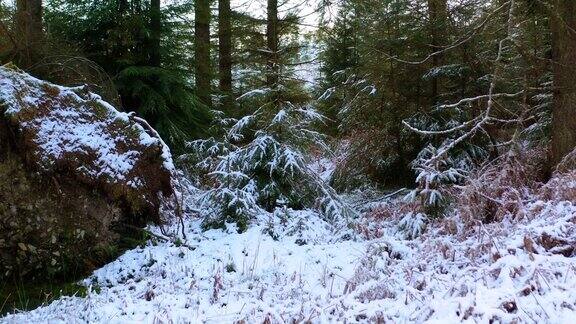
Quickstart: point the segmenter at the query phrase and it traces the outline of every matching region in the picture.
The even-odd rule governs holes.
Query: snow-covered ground
[[[286,218],[281,223],[265,215],[246,232],[238,234],[233,225],[226,230],[201,231],[199,220],[190,219],[185,222],[186,239],[184,243],[150,242],[147,246],[129,251],[115,261],[98,270],[84,282],[93,289],[87,298],[65,297],[39,309],[8,316],[0,320],[5,323],[58,322],[149,323],[208,323],[365,322],[391,321],[396,323],[419,322],[442,323],[469,322],[523,322],[572,323],[576,315],[576,216],[576,206],[568,202],[534,202],[528,208],[527,218],[459,229],[455,218],[430,223],[424,235],[414,240],[406,240],[397,220],[365,220],[362,226],[379,227],[376,238],[367,239],[362,235],[348,235],[336,240],[328,225],[312,212],[285,210]]]

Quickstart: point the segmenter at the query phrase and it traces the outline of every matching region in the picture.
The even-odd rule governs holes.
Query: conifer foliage
[[[199,198],[207,217],[206,226],[221,226],[226,222],[236,222],[242,231],[248,222],[266,211],[271,212],[277,207],[285,206],[296,209],[311,208],[321,212],[325,220],[335,225],[342,225],[354,217],[354,212],[320,176],[311,170],[305,150],[316,146],[328,151],[324,136],[312,128],[313,124],[323,120],[323,116],[318,113],[311,107],[300,107],[285,101],[277,112],[268,111],[269,106],[263,106],[252,114],[237,120],[228,119],[221,121],[232,125],[220,141],[213,139],[193,141],[190,146],[193,152],[185,157],[192,164],[192,168],[200,169],[207,175],[212,188]]]

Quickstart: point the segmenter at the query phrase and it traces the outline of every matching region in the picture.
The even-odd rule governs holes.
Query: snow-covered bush
[[[399,232],[403,235],[405,239],[414,239],[418,237],[423,233],[426,228],[427,220],[427,216],[421,213],[417,213],[409,212],[402,218],[398,224],[398,228]]]
[[[416,180],[417,186],[404,198],[409,201],[418,203],[424,213],[432,217],[437,217],[444,213],[449,203],[449,185],[458,183],[463,180],[467,172],[466,167],[459,161],[447,155],[437,156],[439,150],[430,145],[421,151],[417,158],[412,164],[417,176]]]
[[[538,192],[540,198],[544,200],[567,201],[576,202],[576,149],[566,156],[556,168],[552,175],[552,177]]]
[[[518,147],[477,169],[471,173],[464,184],[456,195],[456,203],[459,214],[466,224],[474,225],[480,222],[484,223],[499,222],[506,218],[514,219],[523,218],[527,212],[526,205],[534,199],[536,191],[543,183],[546,158],[546,151],[544,147],[524,148]]]
[[[234,123],[221,141],[213,139],[193,141],[190,145],[192,153],[185,157],[199,170],[205,174],[200,176],[207,191],[198,199],[208,227],[220,226],[227,222],[237,222],[240,229],[245,229],[248,222],[259,214],[283,206],[296,209],[313,208],[321,212],[325,219],[336,224],[353,217],[354,212],[323,179],[310,168],[308,158],[303,152],[304,148],[320,147],[324,150],[329,150],[324,141],[324,136],[312,129],[313,123],[320,121],[324,118],[310,107],[302,107],[287,103],[283,103],[276,112],[268,105],[262,107],[253,114],[242,118]]]
[[[371,203],[365,202],[360,202],[368,209],[363,209],[364,214],[360,221],[356,224],[355,229],[360,235],[366,239],[372,239],[399,235],[406,238],[406,232],[413,232],[408,228],[412,226],[407,224],[414,215],[413,211],[419,208],[419,204],[401,199],[393,198],[396,194],[393,193],[383,200]],[[419,223],[418,216],[414,218],[414,222]],[[394,228],[392,231],[386,229]],[[423,225],[422,231],[425,229]]]

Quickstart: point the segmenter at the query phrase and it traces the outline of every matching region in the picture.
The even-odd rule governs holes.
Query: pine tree
[[[16,0],[16,32],[19,49],[21,60],[20,64],[24,68],[30,67],[38,58],[39,49],[43,46],[44,33],[43,28],[43,9],[42,0]]]
[[[195,48],[195,53],[194,60],[196,88],[197,88],[198,96],[202,103],[209,107],[212,107],[212,92],[211,87],[212,75],[210,50],[211,46],[210,40],[211,0],[197,0],[195,3],[195,36],[194,40]]]
[[[282,207],[297,209],[313,209],[322,214],[325,220],[337,226],[345,226],[356,214],[328,184],[310,169],[309,155],[305,152],[315,146],[328,151],[324,136],[315,130],[315,124],[323,122],[324,118],[314,110],[300,82],[293,77],[300,46],[297,35],[297,16],[289,13],[282,17],[278,17],[278,1],[268,0],[265,47],[261,47],[254,51],[260,58],[255,57],[253,70],[259,74],[254,78],[246,78],[254,88],[241,95],[237,100],[243,105],[254,108],[245,116],[236,120],[225,118],[219,122],[229,127],[222,139],[197,140],[191,144],[191,154],[185,155],[192,173],[202,171],[196,176],[207,191],[199,200],[206,220],[205,227],[219,227],[230,222],[238,224],[240,230],[246,229],[247,224]]]
[[[554,77],[554,96],[552,116],[552,165],[555,165],[561,161],[564,156],[574,150],[576,146],[576,36],[574,33],[576,26],[576,2],[568,0],[553,0],[553,6],[552,19],[553,54],[554,65],[553,69]]]
[[[150,0],[150,7],[149,11],[150,21],[150,33],[149,66],[160,67],[161,63],[161,30],[162,32],[161,11],[160,0]]]
[[[267,3],[266,37],[267,43],[267,66],[266,83],[269,89],[270,89],[275,93],[278,89],[279,74],[280,64],[278,58],[279,54],[278,24],[278,0],[268,0]],[[273,99],[273,103],[277,101],[277,99]]]
[[[222,97],[222,104],[223,110],[229,112],[234,109],[234,104],[235,100],[233,92],[232,75],[232,25],[231,21],[232,17],[232,12],[230,4],[230,0],[218,0],[218,17],[219,57],[219,90]]]
[[[71,2],[60,0],[50,0],[46,14],[47,24],[51,32],[51,37],[62,39],[83,49],[97,65],[101,66],[110,77],[121,99],[117,107],[136,112],[158,130],[165,140],[176,153],[183,151],[184,143],[200,136],[209,122],[209,116],[206,109],[199,101],[194,88],[189,79],[189,53],[193,49],[190,43],[193,30],[188,24],[177,17],[191,13],[190,7],[183,5],[160,6],[159,0],[142,1],[132,0],[109,1],[96,3],[86,0]],[[65,57],[67,62],[71,61],[70,57]]]
[[[437,53],[432,56],[432,68],[436,69],[440,68],[442,61],[442,54],[443,46],[447,46],[445,34],[447,26],[447,0],[428,0],[428,10],[430,29],[430,35],[432,52]],[[439,86],[440,81],[438,75],[432,75],[430,79],[432,84],[431,96],[434,104],[438,104],[440,91]]]

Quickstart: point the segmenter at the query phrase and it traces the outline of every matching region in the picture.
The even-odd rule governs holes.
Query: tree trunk
[[[428,0],[428,9],[430,29],[430,35],[432,52],[436,52],[442,49],[442,46],[446,46],[446,40],[445,33],[447,17],[447,0]],[[431,97],[434,104],[439,104],[439,79],[437,75],[433,75],[431,79]],[[442,64],[442,54],[432,56],[432,69],[439,68]]]
[[[274,91],[277,89],[279,77],[278,46],[279,48],[278,39],[278,0],[267,0],[267,26],[266,30],[267,40],[267,77],[267,86]]]
[[[199,99],[206,105],[211,107],[211,81],[210,46],[210,21],[211,19],[210,0],[196,0],[195,3],[195,80]]]
[[[565,156],[575,148],[576,144],[576,33],[576,1],[572,0],[555,0],[555,11],[552,18],[551,27],[552,31],[553,53],[554,67],[553,65],[554,95],[552,113],[552,130],[551,161],[552,165],[556,166],[562,159]]]
[[[121,15],[126,13],[128,10],[129,5],[128,4],[128,0],[118,0],[117,4],[118,6],[118,11]]]
[[[160,0],[150,0],[150,28],[151,34],[150,39],[151,44],[149,51],[149,66],[160,67],[161,63],[161,15]]]
[[[42,43],[43,39],[43,33],[42,0],[16,0],[16,33],[17,39],[21,41],[18,45],[23,57],[22,58],[22,63],[24,68],[29,67],[35,60],[35,53]]]
[[[222,105],[224,111],[230,113],[234,105],[234,101],[232,89],[232,41],[231,36],[232,32],[231,27],[231,11],[230,0],[219,0],[218,7],[219,45],[219,88],[220,92],[223,97]]]

